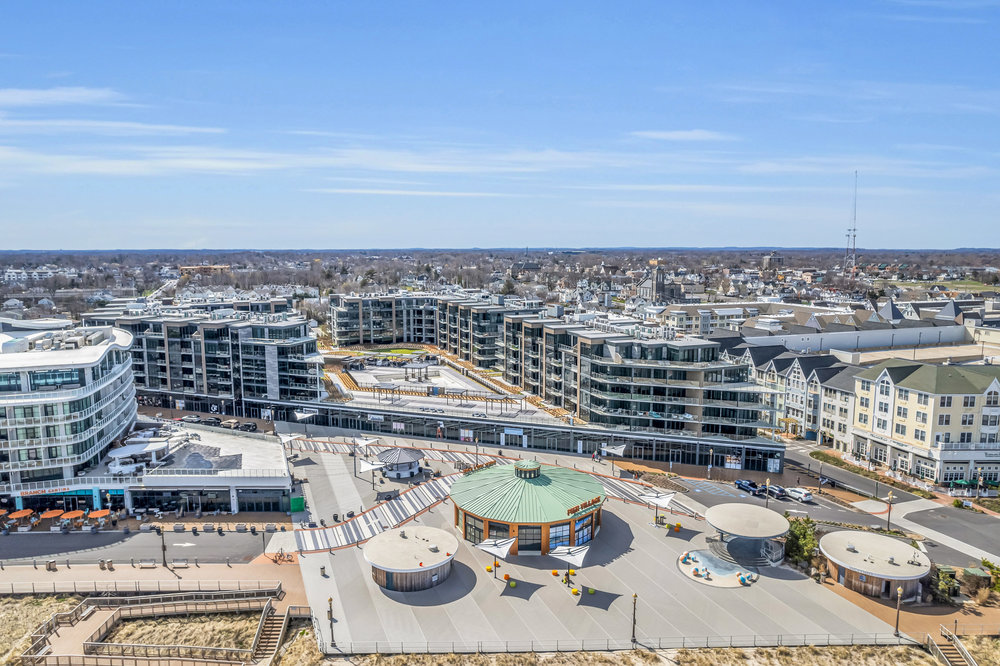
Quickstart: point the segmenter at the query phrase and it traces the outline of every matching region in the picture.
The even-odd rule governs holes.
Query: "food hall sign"
[[[600,503],[601,499],[599,496],[594,498],[574,507],[569,508],[567,511],[567,515],[573,515],[578,512],[595,505]]]

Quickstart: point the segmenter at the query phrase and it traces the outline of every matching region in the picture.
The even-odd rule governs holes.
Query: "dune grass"
[[[275,666],[318,666],[325,663],[336,663],[335,660],[327,659],[318,649],[316,637],[309,623],[299,623],[290,627],[285,642],[275,662]]]
[[[991,664],[1000,664],[1000,639],[986,636],[966,636],[961,638],[966,647],[969,652],[976,660],[980,665]]]
[[[20,664],[20,654],[30,645],[29,634],[56,612],[68,612],[79,604],[82,599],[74,597],[39,596],[30,597],[0,597],[0,666]]]
[[[245,649],[250,648],[260,620],[260,613],[222,613],[218,614],[199,614],[188,616],[168,616],[151,619],[139,619],[122,621],[103,641],[107,643],[203,646]]]
[[[919,649],[899,646],[838,646],[826,647],[731,649],[679,650],[673,657],[673,662],[681,666],[898,666],[938,666],[936,661],[927,653]]]

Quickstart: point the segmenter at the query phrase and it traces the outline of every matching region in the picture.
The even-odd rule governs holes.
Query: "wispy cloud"
[[[68,133],[91,134],[114,136],[219,134],[225,132],[223,128],[141,123],[139,122],[71,119],[20,120],[0,117],[0,134],[59,134]]]
[[[676,130],[660,131],[656,130],[634,131],[629,134],[634,137],[648,139],[667,141],[688,142],[715,141],[733,141],[739,139],[736,136],[722,132],[700,129],[693,129],[689,130]]]
[[[361,195],[393,196],[431,197],[480,198],[490,198],[522,196],[518,195],[499,193],[483,192],[447,191],[419,190],[377,189],[343,188],[317,188],[304,190],[308,192],[334,194]]]
[[[918,15],[912,14],[890,14],[888,15],[880,15],[881,19],[898,22],[918,23],[935,24],[980,24],[987,23],[985,19],[971,17],[949,16]]]
[[[428,174],[524,174],[603,168],[619,168],[650,165],[652,158],[626,154],[578,151],[542,150],[499,151],[479,150],[438,150],[418,151],[357,148],[300,152],[283,152],[221,148],[209,146],[109,146],[91,148],[87,153],[57,153],[0,146],[0,171],[6,167],[31,172],[141,176],[184,172],[232,174],[301,169],[338,169],[387,173]]]
[[[0,107],[20,107],[43,106],[72,105],[93,105],[121,103],[125,100],[125,96],[118,92],[108,88],[66,87],[52,87],[54,88],[36,89],[12,88],[0,89]]]

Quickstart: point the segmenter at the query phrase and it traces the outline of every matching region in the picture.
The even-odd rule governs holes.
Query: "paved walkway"
[[[301,553],[318,552],[347,547],[366,541],[383,531],[399,526],[446,499],[450,492],[451,485],[459,478],[459,473],[436,478],[404,491],[392,500],[385,501],[347,521],[331,527],[294,530],[294,546],[286,537],[269,544],[268,552],[277,552],[280,548],[293,549]],[[419,446],[427,459],[450,463],[462,462],[471,465],[491,461],[501,464],[513,463],[517,458],[482,451],[478,453]],[[591,474],[601,481],[608,497],[637,504],[646,504],[639,496],[650,491],[650,486],[637,482],[613,478],[597,472],[580,469],[585,473]],[[316,439],[296,439],[285,444],[290,451],[347,455],[355,449],[354,444]],[[332,491],[345,501],[342,505],[360,505],[361,501],[354,486],[338,482],[335,478],[332,482]],[[400,446],[372,445],[361,449],[372,455]],[[684,509],[697,513],[698,508],[685,498]],[[351,477],[344,462],[344,474],[339,476],[350,481]]]

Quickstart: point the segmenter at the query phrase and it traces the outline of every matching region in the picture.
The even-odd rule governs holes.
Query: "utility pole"
[[[897,637],[900,635],[899,630],[900,609],[901,601],[901,596],[903,592],[903,588],[900,586],[896,588],[897,596],[896,615],[894,635]]]
[[[886,530],[890,532],[890,527],[892,504],[894,496],[891,490],[887,496],[888,503],[887,524]]]
[[[166,548],[165,541],[165,537],[163,533],[163,528],[160,526],[159,530],[161,541],[162,566],[167,569]]]

